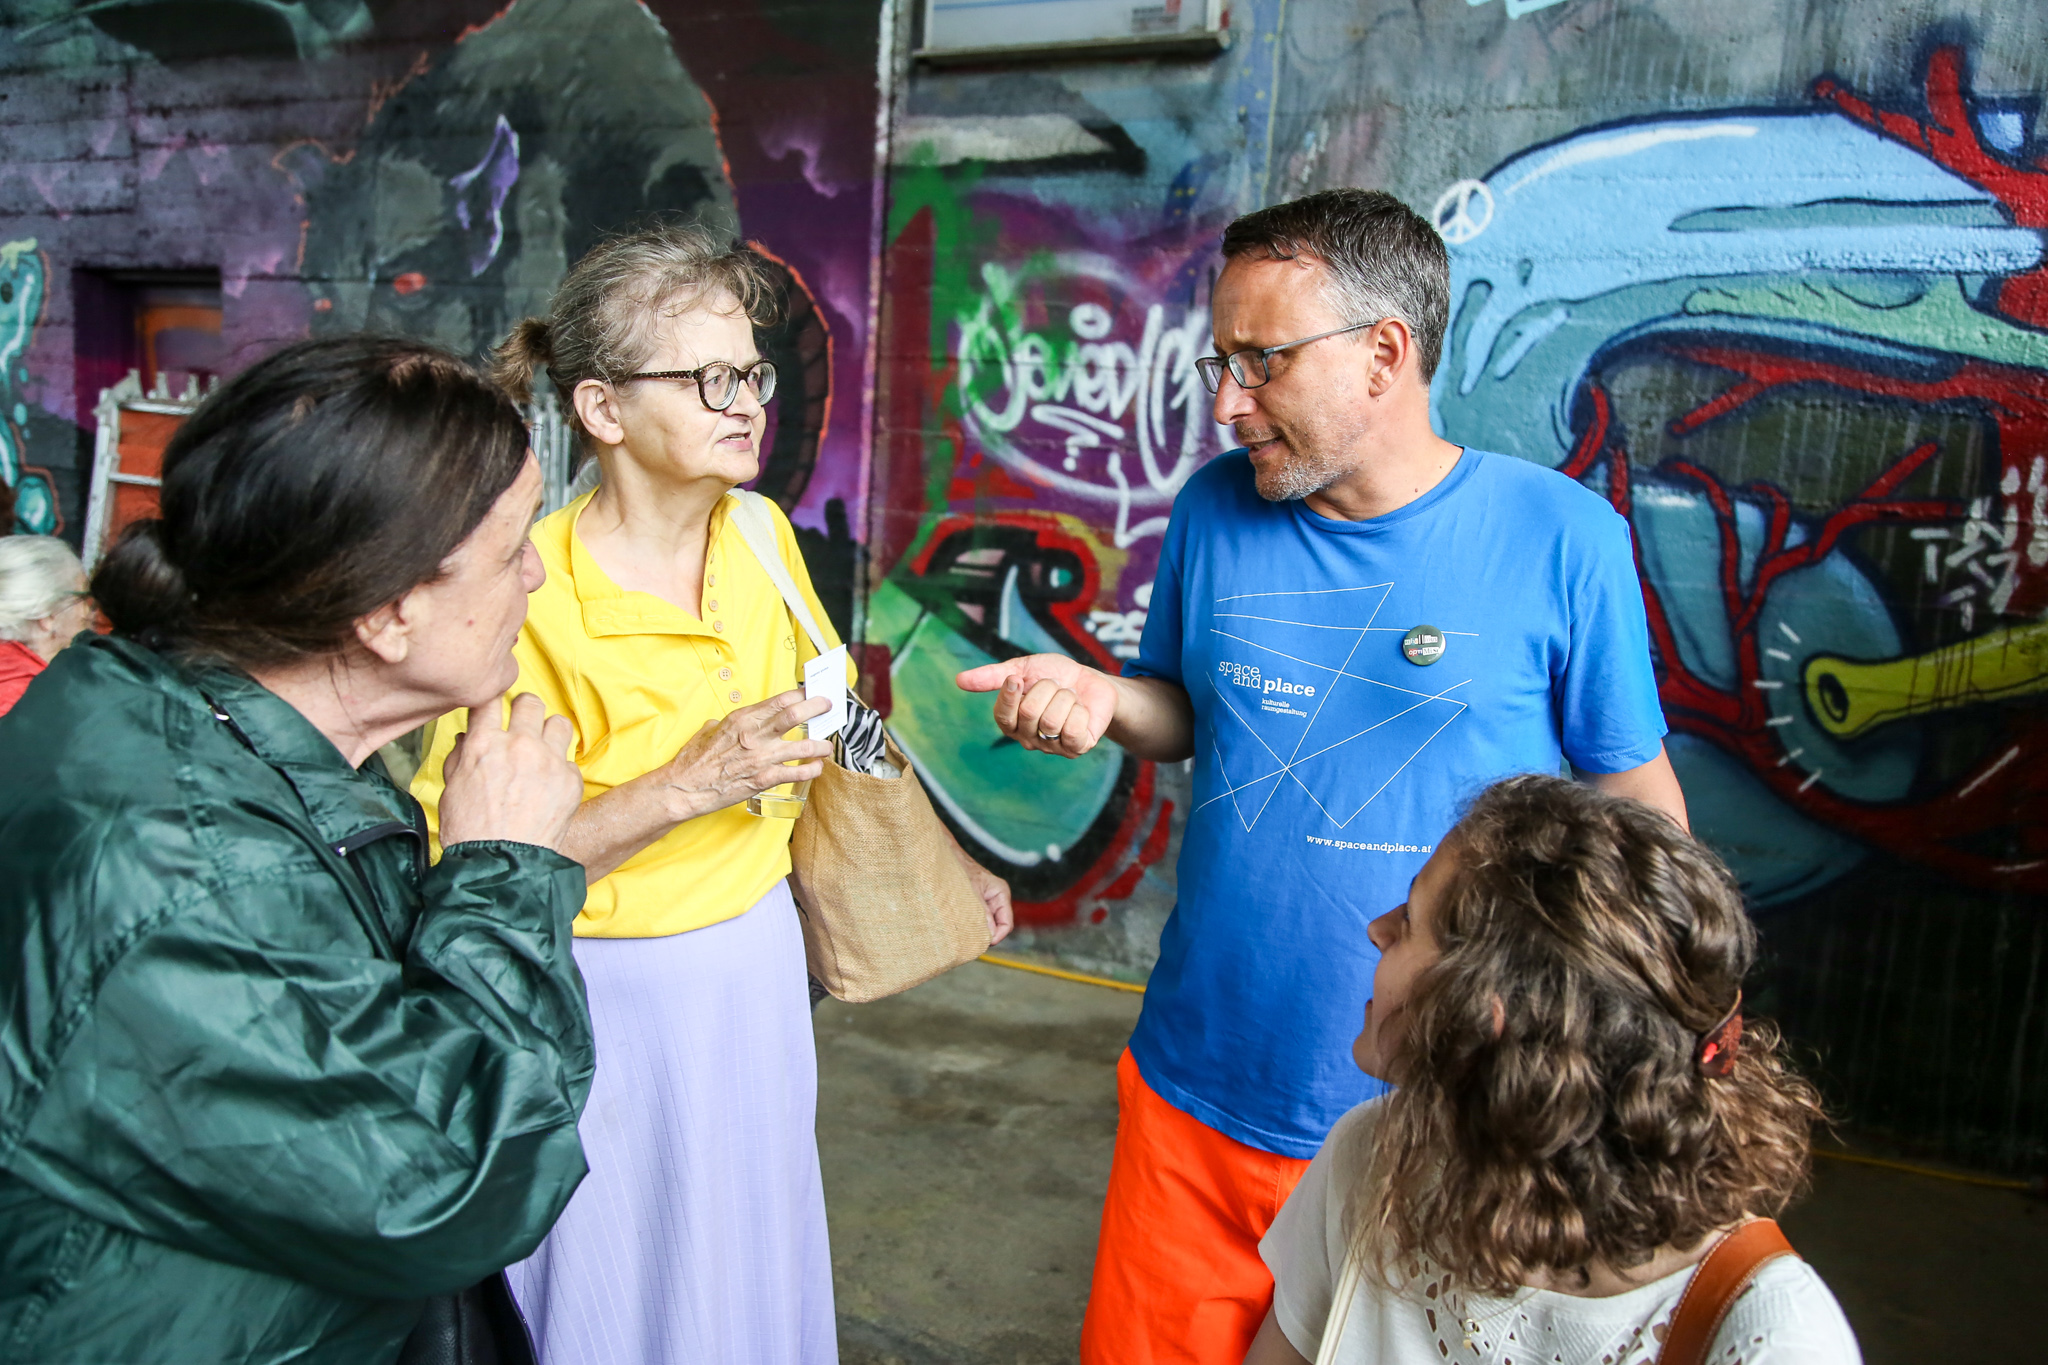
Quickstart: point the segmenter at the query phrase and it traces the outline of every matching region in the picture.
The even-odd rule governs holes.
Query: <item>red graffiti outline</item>
[[[1895,497],[1897,490],[1938,451],[1930,442],[1905,453],[1828,516],[1799,545],[1788,544],[1793,512],[1785,492],[1768,483],[1752,482],[1737,491],[1764,504],[1768,520],[1749,586],[1743,587],[1735,498],[1715,474],[1683,458],[1667,461],[1659,471],[1699,485],[1714,513],[1719,541],[1719,585],[1735,648],[1737,676],[1733,690],[1718,688],[1685,665],[1668,612],[1643,563],[1640,537],[1635,554],[1649,626],[1660,664],[1660,694],[1672,729],[1699,737],[1740,758],[1774,795],[1818,822],[1875,845],[1899,851],[1974,886],[2048,891],[2048,832],[2033,812],[2047,793],[2038,763],[2014,762],[2010,751],[2048,753],[2048,720],[2030,717],[1977,766],[1932,797],[1883,806],[1844,798],[1802,776],[1767,722],[1770,712],[1763,690],[1758,620],[1771,587],[1788,573],[1820,563],[1850,531],[1866,525],[1953,522],[1962,510],[1948,500]],[[1816,384],[1921,404],[1974,402],[1994,418],[2008,462],[2048,450],[2048,374],[1968,361],[1944,380],[1918,381],[1735,347],[1671,346],[1674,355],[1742,376],[1734,385],[1671,424],[1675,434],[1688,434],[1785,385]],[[1597,381],[1589,384],[1590,419],[1561,471],[1580,479],[1605,460],[1610,503],[1626,517],[1633,506],[1627,446],[1613,429],[1611,401]],[[2014,829],[2024,851],[2008,862],[1979,848],[1986,834]]]
[[[1128,897],[1147,868],[1164,854],[1172,801],[1159,802],[1150,833],[1136,851],[1135,860],[1125,865],[1139,828],[1155,808],[1157,776],[1154,762],[1140,759],[1132,792],[1105,850],[1057,896],[1045,901],[1016,901],[1018,923],[1043,927],[1076,921],[1082,900],[1120,900]],[[992,524],[1032,531],[1040,548],[1071,550],[1081,562],[1083,581],[1071,601],[1047,604],[1055,617],[1090,656],[1083,661],[1110,673],[1119,672],[1120,665],[1083,625],[1083,618],[1099,592],[1100,574],[1091,545],[1064,529],[1046,513],[1027,511],[998,511],[979,516],[950,515],[938,520],[909,569],[920,578],[928,571],[933,554],[951,535]]]
[[[1075,554],[1082,566],[1083,580],[1075,596],[1066,602],[1048,602],[1048,608],[1073,639],[1092,655],[1086,662],[1106,672],[1117,673],[1121,666],[1082,624],[1091,603],[1095,602],[1100,585],[1100,573],[1090,544],[1062,528],[1046,514],[1028,511],[997,511],[978,517],[951,514],[938,521],[910,567],[915,575],[923,577],[937,548],[955,533],[970,532],[979,526],[999,525],[1032,531],[1040,548],[1066,550]]]
[[[1135,886],[1138,878],[1128,876],[1132,869],[1142,874],[1142,865],[1134,865],[1121,876],[1116,875],[1130,851],[1137,831],[1155,801],[1157,781],[1156,763],[1140,760],[1133,790],[1108,845],[1087,869],[1078,875],[1061,894],[1047,901],[1017,901],[1014,905],[1018,924],[1046,926],[1075,922],[1081,901],[1089,899],[1123,899]]]
[[[835,360],[836,341],[830,320],[826,315],[818,296],[796,266],[757,239],[748,239],[747,247],[779,266],[788,273],[796,288],[802,292],[825,339],[824,371],[828,381],[820,407],[819,424],[812,450],[810,467],[805,470],[803,483],[784,510],[790,513],[801,499],[803,487],[808,485],[819,456],[825,448],[830,428],[832,401],[830,378]],[[766,473],[766,459],[764,455],[761,468]]]
[[[1932,54],[1925,75],[1925,97],[1929,118],[1922,120],[1901,112],[1882,110],[1830,78],[1815,82],[1814,95],[1832,103],[1851,119],[1917,151],[2001,200],[2018,226],[2048,230],[2048,158],[2037,159],[2031,166],[2015,165],[1984,144],[1969,111],[1965,55],[1959,47],[1946,46]],[[2004,280],[1997,296],[1997,307],[2010,317],[2035,327],[2048,327],[2048,261],[2031,270]]]
[[[1169,841],[1171,817],[1176,805],[1170,799],[1162,802],[1152,830],[1140,848],[1136,860],[1107,887],[1099,894],[1102,900],[1122,900],[1131,894],[1147,869],[1162,857]]]
[[[1782,489],[1757,481],[1738,491],[1763,505],[1768,521],[1749,588],[1743,589],[1734,497],[1716,475],[1687,460],[1668,460],[1662,472],[1699,485],[1714,513],[1719,541],[1719,586],[1736,653],[1737,681],[1732,692],[1715,687],[1685,666],[1669,616],[1636,551],[1649,626],[1661,663],[1660,694],[1674,729],[1706,740],[1742,759],[1773,794],[1814,819],[1872,844],[1900,851],[1971,885],[2048,892],[2048,827],[2039,808],[2048,801],[2048,715],[2013,718],[2008,739],[1937,795],[1884,806],[1848,800],[1802,777],[1771,730],[1761,680],[1758,620],[1771,586],[1790,572],[1817,564],[1850,532],[1865,525],[1953,522],[1961,510],[1947,501],[1896,497],[1900,487],[1936,453],[1931,442],[1899,456],[1869,485],[1825,517],[1805,542],[1789,546],[1792,506]],[[1667,348],[1679,357],[1739,375],[1737,382],[1670,425],[1682,437],[1786,385],[1821,385],[1872,398],[1970,411],[1993,422],[2002,486],[2022,486],[2030,463],[2048,452],[2048,373],[1967,358],[1943,378],[1920,380],[1738,346],[1703,344]],[[1816,81],[1813,92],[1859,123],[1915,150],[2000,199],[2017,226],[2048,230],[2048,158],[2017,166],[1983,144],[1970,113],[1964,52],[1950,45],[1932,54],[1925,75],[1926,119],[1879,108],[1831,79]],[[1605,459],[1609,501],[1626,517],[1633,508],[1628,451],[1613,431],[1611,402],[1597,381],[1589,384],[1590,416],[1562,470],[1580,479]],[[1994,307],[2021,326],[2048,327],[2048,262],[2000,282]],[[2048,607],[2048,577],[2021,558],[2007,615],[2025,619]],[[2004,861],[1982,848],[1999,831],[2010,831],[2020,851]],[[2035,534],[2031,506],[2016,499],[2009,507],[2021,538]]]

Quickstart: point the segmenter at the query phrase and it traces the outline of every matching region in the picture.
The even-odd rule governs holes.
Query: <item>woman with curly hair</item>
[[[1491,1365],[1671,1365],[1692,1335],[1715,1365],[1854,1365],[1861,1356],[1831,1292],[1768,1223],[1806,1184],[1810,1126],[1822,1117],[1815,1090],[1786,1066],[1776,1029],[1741,1016],[1741,984],[1754,959],[1757,939],[1732,876],[1713,854],[1652,808],[1549,776],[1504,780],[1482,795],[1413,881],[1408,902],[1373,921],[1370,932],[1382,955],[1353,1058],[1364,1071],[1400,1087],[1340,1120],[1260,1246],[1277,1288],[1246,1365],[1484,1361]],[[1680,1299],[1713,1301],[1715,1284],[1730,1285],[1719,1320]]]

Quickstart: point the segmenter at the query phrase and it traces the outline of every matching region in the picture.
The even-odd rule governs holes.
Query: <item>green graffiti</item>
[[[1121,750],[1106,741],[1074,761],[1036,755],[997,733],[990,719],[991,697],[961,691],[953,681],[958,672],[996,659],[937,618],[895,583],[884,583],[870,596],[868,638],[890,645],[894,708],[889,722],[892,733],[917,765],[921,778],[950,815],[987,849],[1019,868],[1060,861],[1097,821],[1116,783],[1124,757]]]
[[[1194,361],[1208,348],[1208,318],[1201,307],[1181,308],[1176,322],[1163,303],[1142,304],[1116,265],[1092,254],[1040,251],[1014,271],[991,261],[981,268],[983,287],[972,311],[957,312],[954,387],[968,426],[986,453],[1037,485],[1103,507],[1114,507],[1113,544],[1120,549],[1165,530],[1172,497],[1200,463],[1211,423]],[[1133,522],[1137,508],[1159,513]]]
[[[892,177],[887,238],[893,245],[917,216],[928,212],[932,226],[930,354],[939,366],[950,353],[949,335],[954,315],[977,294],[976,271],[970,262],[991,254],[1000,235],[1000,223],[974,211],[967,201],[982,176],[979,166],[938,167],[929,146],[913,150],[909,163]],[[944,515],[954,468],[964,453],[944,432],[956,428],[961,415],[952,385],[946,385],[940,401],[937,430],[928,429],[925,497],[919,526],[902,559],[905,564],[921,552]]]
[[[44,535],[54,530],[58,520],[54,492],[45,477],[25,469],[27,409],[17,385],[27,377],[20,368],[41,313],[45,290],[45,267],[33,237],[0,243],[0,479],[15,490],[15,517],[19,530]]]
[[[1050,272],[1055,263],[1050,253],[1041,253],[1015,275],[992,261],[981,268],[985,289],[974,312],[955,315],[959,330],[957,387],[965,409],[984,431],[1010,432],[1023,422],[1031,402],[1048,400],[1063,404],[1071,397],[1082,410],[1121,420],[1138,396],[1144,378],[1138,351],[1127,342],[1105,339],[1112,320],[1100,305],[1079,305],[1101,317],[1093,331],[1104,340],[1086,340],[1070,335],[1053,339],[1023,328],[1017,294],[1020,281]],[[1147,336],[1147,351],[1156,343],[1157,321]],[[991,407],[986,400],[999,393],[1004,397],[1000,408]]]
[[[1804,323],[1859,336],[2025,368],[2048,369],[2048,334],[2027,330],[1972,306],[1964,297],[1959,280],[1953,275],[1940,277],[1821,278],[1780,279],[1761,284],[1727,284],[1696,290],[1685,299],[1686,314],[1749,317]]]

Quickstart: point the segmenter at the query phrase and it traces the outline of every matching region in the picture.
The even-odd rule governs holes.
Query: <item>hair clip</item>
[[[1723,1018],[1703,1034],[1697,1052],[1697,1064],[1702,1074],[1709,1077],[1725,1077],[1732,1071],[1738,1052],[1742,1029],[1742,994],[1739,988],[1734,1003]]]

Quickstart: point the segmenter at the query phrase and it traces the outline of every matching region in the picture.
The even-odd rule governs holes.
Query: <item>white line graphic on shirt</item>
[[[1347,827],[1470,705],[1448,695],[1471,682],[1468,677],[1433,693],[1402,687],[1350,670],[1366,634],[1376,631],[1406,632],[1402,628],[1373,625],[1393,586],[1391,582],[1355,588],[1245,594],[1217,598],[1217,606],[1259,598],[1333,597],[1356,592],[1381,593],[1365,626],[1333,626],[1247,612],[1216,613],[1214,620],[1254,621],[1300,628],[1349,632],[1356,637],[1340,666],[1317,663],[1216,626],[1211,633],[1315,670],[1416,698],[1415,702],[1353,733],[1304,755],[1300,752],[1334,689],[1326,686],[1289,756],[1283,758],[1232,702],[1211,674],[1210,687],[1223,707],[1280,767],[1274,771],[1238,783],[1226,767],[1220,739],[1211,743],[1226,789],[1200,803],[1197,809],[1228,797],[1247,831],[1255,827],[1285,779],[1292,780],[1327,819],[1339,828]],[[1457,709],[1410,753],[1351,814],[1342,816],[1332,812],[1296,769],[1436,701],[1447,701]],[[1237,797],[1238,793],[1268,781],[1273,784],[1249,819]],[[1476,632],[1443,632],[1476,637]]]
[[[1233,802],[1248,831],[1254,827],[1279,786],[1277,779],[1284,776],[1292,779],[1327,818],[1340,828],[1344,828],[1354,819],[1407,767],[1412,763],[1438,734],[1468,708],[1469,704],[1449,698],[1448,694],[1472,680],[1465,679],[1436,694],[1410,693],[1420,698],[1416,703],[1353,734],[1306,755],[1283,760],[1228,702],[1219,691],[1219,698],[1224,700],[1226,708],[1282,767],[1275,771],[1232,786],[1201,804],[1203,806],[1226,797],[1235,797],[1236,793],[1264,782],[1273,781],[1275,786],[1250,819],[1245,821],[1242,807]],[[1450,700],[1458,709],[1423,742],[1350,816],[1340,817],[1330,811],[1307,784],[1294,772],[1295,768],[1419,709],[1431,701]],[[1223,772],[1227,783],[1230,779],[1219,746],[1215,746],[1219,770]]]
[[[1217,605],[1266,597],[1332,596],[1345,593],[1381,590],[1383,594],[1380,605],[1384,605],[1385,591],[1393,587],[1392,582],[1348,589],[1292,590],[1288,591],[1232,595],[1216,598]],[[1317,629],[1344,631],[1372,631],[1406,633],[1406,627],[1351,626],[1331,626],[1315,623],[1282,621],[1278,618],[1249,616],[1243,613],[1218,613],[1218,617],[1236,616],[1245,619],[1265,620]],[[1477,632],[1443,630],[1442,634],[1467,636],[1477,638]]]

